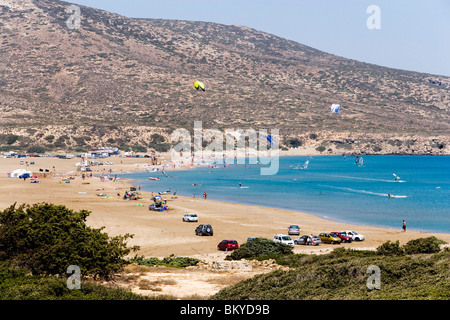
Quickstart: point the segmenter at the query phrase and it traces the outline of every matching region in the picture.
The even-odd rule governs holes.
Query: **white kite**
[[[331,108],[331,112],[334,113],[339,114],[340,109],[340,105],[338,104],[332,104]]]

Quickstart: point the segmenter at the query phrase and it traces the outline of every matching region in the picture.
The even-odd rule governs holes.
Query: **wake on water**
[[[386,197],[389,197],[389,194],[385,193],[379,193],[363,190],[359,190],[343,187],[338,187],[325,185],[321,185],[319,186],[325,187],[342,190],[351,192],[356,193],[366,194],[370,195]],[[407,196],[405,195],[391,195],[391,198],[407,198]]]
[[[351,179],[359,180],[372,181],[384,182],[395,183],[402,183],[407,182],[404,180],[396,180],[398,181],[392,180],[378,179],[370,178],[366,178],[349,176],[333,175],[328,175],[328,176],[340,178]]]

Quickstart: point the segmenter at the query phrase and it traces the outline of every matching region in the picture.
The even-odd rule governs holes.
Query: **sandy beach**
[[[103,160],[114,164],[92,167],[93,176],[82,179],[81,173],[76,171],[76,164],[80,159],[41,158],[10,159],[0,158],[0,211],[15,203],[40,203],[44,202],[64,205],[73,210],[85,209],[92,212],[87,220],[88,225],[96,228],[105,227],[104,231],[113,236],[129,233],[135,236],[128,241],[129,245],[138,245],[142,249],[136,254],[148,257],[166,257],[171,255],[196,257],[206,262],[214,260],[223,260],[227,253],[217,251],[217,244],[224,239],[236,239],[241,245],[250,236],[271,238],[278,233],[287,233],[288,225],[297,224],[301,227],[301,235],[306,234],[346,230],[354,230],[365,235],[366,241],[338,245],[324,244],[315,247],[303,246],[295,246],[294,253],[323,253],[330,252],[338,246],[359,249],[374,249],[388,240],[404,244],[410,240],[434,235],[450,244],[450,234],[442,234],[413,231],[402,232],[400,220],[398,229],[394,229],[347,224],[330,221],[305,213],[254,206],[221,202],[196,198],[168,195],[162,196],[167,199],[169,211],[157,212],[148,210],[151,194],[160,191],[155,180],[155,190],[140,191],[139,200],[125,200],[116,194],[123,194],[133,186],[133,182],[119,179],[115,181],[105,180],[95,176],[102,173],[114,175],[124,172],[143,171],[146,167],[151,169],[150,159],[112,157]],[[40,169],[49,170],[47,176],[39,179],[40,183],[30,183],[29,179],[8,178],[7,173],[20,168],[26,169],[38,174]],[[214,229],[214,237],[201,237],[194,234],[195,227],[201,223],[210,223]],[[199,223],[182,222],[182,216],[189,212],[198,213]],[[211,293],[218,291],[221,286],[214,286]],[[229,283],[221,280],[222,287]],[[200,290],[205,294],[209,292],[204,288]],[[109,197],[98,196],[100,193]],[[31,160],[36,163],[30,165]]]

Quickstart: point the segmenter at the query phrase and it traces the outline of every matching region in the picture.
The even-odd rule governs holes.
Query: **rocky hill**
[[[171,132],[177,128],[193,129],[194,121],[203,121],[203,128],[280,129],[282,146],[313,146],[330,153],[355,152],[378,153],[450,153],[450,78],[446,77],[387,68],[338,57],[279,37],[242,26],[201,22],[130,18],[80,5],[80,29],[70,29],[67,23],[72,13],[67,11],[70,3],[53,0],[0,0],[0,146],[5,150],[15,149],[26,150],[36,146],[50,150],[66,150],[79,151],[98,146],[107,145],[144,150],[148,148],[167,149]],[[205,83],[206,92],[197,92],[192,86],[197,79]],[[331,103],[339,103],[343,107],[339,115],[330,113]]]

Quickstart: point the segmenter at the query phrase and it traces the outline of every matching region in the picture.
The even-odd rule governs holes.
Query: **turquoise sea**
[[[203,192],[207,192],[207,199],[292,210],[313,214],[327,219],[361,225],[370,225],[401,229],[403,218],[407,223],[407,229],[445,233],[450,233],[450,156],[363,156],[363,165],[355,164],[356,157],[350,156],[313,156],[312,158],[304,157],[280,157],[279,169],[276,175],[260,175],[260,165],[245,164],[212,167],[195,167],[189,170],[158,172],[125,174],[124,177],[134,179],[136,184],[140,184],[143,190],[151,192],[163,192],[169,189],[177,195],[203,197]],[[160,182],[148,180],[149,176],[161,178]],[[307,169],[299,169],[308,159],[309,163]],[[400,178],[396,182],[394,174]]]

